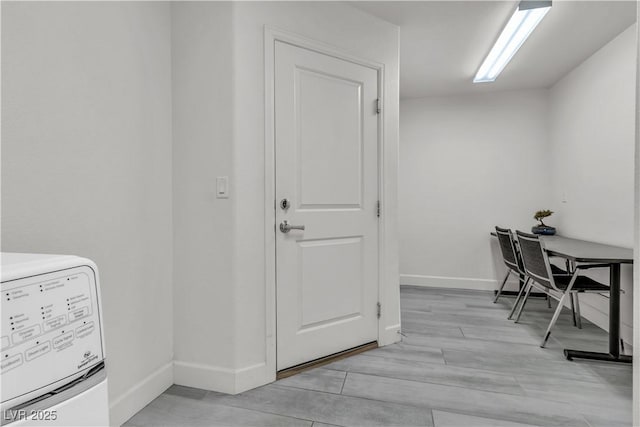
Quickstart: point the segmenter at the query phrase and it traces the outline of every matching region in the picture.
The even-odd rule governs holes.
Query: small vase
[[[557,228],[544,225],[537,225],[532,227],[531,231],[535,234],[544,235],[555,235],[556,231],[556,229]]]

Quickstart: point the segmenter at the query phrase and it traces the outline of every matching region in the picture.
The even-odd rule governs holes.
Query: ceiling
[[[551,10],[512,59],[494,83],[473,84],[472,80],[478,68],[516,7],[517,1],[355,1],[350,3],[355,7],[399,26],[400,30],[400,97],[405,98],[549,87],[636,21],[636,1],[580,1],[554,0]]]

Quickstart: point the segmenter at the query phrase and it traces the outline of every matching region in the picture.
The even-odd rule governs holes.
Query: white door
[[[378,297],[378,126],[377,111],[378,85],[376,70],[330,56],[276,41],[275,52],[275,113],[277,225],[276,229],[277,289],[277,369],[280,370],[377,340],[378,332],[377,305]],[[284,232],[279,228],[286,220],[288,225],[305,227]],[[284,208],[280,202],[286,198],[290,207]]]

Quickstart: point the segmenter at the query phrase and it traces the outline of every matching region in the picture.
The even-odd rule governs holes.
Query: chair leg
[[[544,348],[549,337],[552,329],[556,322],[561,312],[564,305],[564,301],[568,293],[564,293],[560,299],[556,310],[550,322],[546,331],[543,339],[540,345],[540,347]]]
[[[531,283],[530,283],[523,298],[523,300],[519,308],[516,316],[515,323],[518,323],[523,310],[526,303],[530,294],[531,290],[533,287]]]
[[[546,297],[548,308],[551,309],[551,299],[550,295],[547,294]]]
[[[500,287],[497,292],[495,297],[493,303],[496,303],[497,302],[499,298],[508,279],[511,272],[512,271],[508,270],[506,275]]]
[[[575,308],[576,322],[576,326],[580,329],[582,329],[581,318],[580,310],[579,297],[579,293],[575,292],[574,294],[573,292],[573,297],[575,300]]]
[[[508,317],[508,320],[511,320],[513,316],[528,285],[530,279],[528,277],[525,281],[518,294],[511,310]]]
[[[577,326],[576,313],[575,305],[575,301],[571,292],[570,294],[570,305],[572,313],[572,321],[574,326]]]

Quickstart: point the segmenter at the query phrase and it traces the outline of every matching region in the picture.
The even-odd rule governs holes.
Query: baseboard
[[[248,367],[242,368],[236,370],[236,394],[270,383],[275,381],[275,367],[269,367],[265,362]]]
[[[231,394],[237,394],[269,383],[275,381],[275,369],[269,369],[265,363],[262,363],[238,369],[233,369],[208,365],[178,361],[174,361],[174,384]]]
[[[121,426],[134,415],[162,393],[173,384],[173,362],[169,362],[151,374],[117,398],[112,401],[110,405],[110,415],[111,425]]]
[[[381,347],[395,343],[401,341],[401,333],[400,335],[401,327],[400,323],[395,325],[388,326],[383,329],[380,334],[378,341],[379,346]]]
[[[497,281],[492,279],[464,278],[453,277],[431,276],[411,274],[400,274],[400,283],[403,285],[408,285],[430,287],[459,289],[482,290],[495,290],[498,286]]]

